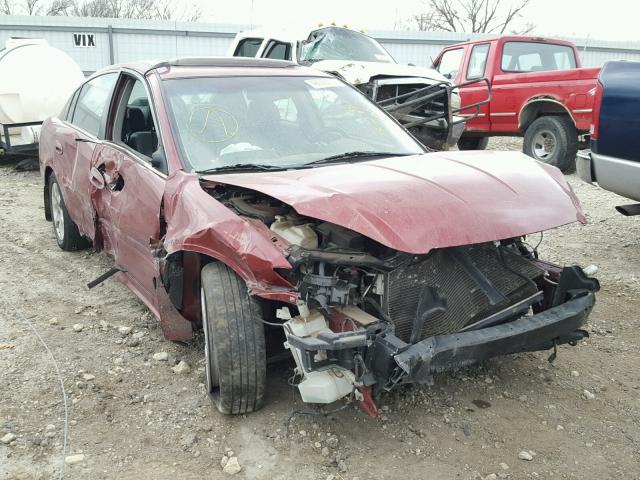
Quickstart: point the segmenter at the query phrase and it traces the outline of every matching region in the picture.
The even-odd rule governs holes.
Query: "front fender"
[[[238,274],[246,283],[251,293],[262,297],[279,299],[284,301],[295,302],[297,297],[291,284],[275,272],[275,269],[287,269],[292,268],[282,250],[278,247],[247,219],[241,217],[208,194],[204,189],[197,175],[178,171],[167,179],[163,200],[166,231],[163,241],[163,248],[169,254],[179,251],[190,251],[211,257],[226,264]]]

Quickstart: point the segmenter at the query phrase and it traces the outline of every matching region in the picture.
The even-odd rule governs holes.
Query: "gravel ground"
[[[236,458],[241,469],[235,478],[260,479],[394,479],[398,477],[452,479],[540,478],[579,479],[640,478],[640,337],[635,323],[640,304],[640,221],[618,215],[612,208],[625,200],[568,176],[588,215],[589,225],[570,225],[545,234],[540,251],[546,258],[560,263],[597,264],[603,287],[589,325],[591,338],[576,347],[561,347],[554,365],[548,362],[549,352],[515,355],[437,377],[433,387],[412,387],[381,397],[382,417],[374,421],[352,406],[327,417],[295,414],[296,410],[307,410],[287,380],[291,365],[285,362],[269,366],[268,402],[262,411],[242,417],[221,416],[211,405],[204,391],[202,338],[188,345],[165,342],[153,316],[126,288],[111,279],[90,292],[85,283],[110,268],[110,260],[90,252],[64,253],[56,247],[50,224],[43,219],[42,190],[37,172],[18,173],[9,165],[0,166],[0,290],[0,371],[3,385],[0,397],[0,479],[56,479],[66,458],[66,479],[214,479],[230,477],[221,467],[222,458]],[[45,340],[57,362],[68,397],[68,442],[64,450],[64,403],[56,370],[31,325]],[[520,139],[492,139],[490,148],[519,150]],[[182,360],[192,367],[179,374],[171,368]],[[235,460],[230,461],[226,471],[233,471]]]

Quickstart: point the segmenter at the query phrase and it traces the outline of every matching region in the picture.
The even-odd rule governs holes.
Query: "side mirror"
[[[168,174],[168,169],[166,156],[163,148],[160,145],[157,150],[152,153],[151,158],[151,163],[152,167],[165,174]]]

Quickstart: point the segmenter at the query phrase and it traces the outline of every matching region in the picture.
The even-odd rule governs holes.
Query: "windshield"
[[[325,60],[347,60],[373,62],[396,63],[385,49],[373,39],[358,32],[341,28],[326,28],[312,32],[307,43],[303,44],[300,55],[300,62],[309,62]]]
[[[362,94],[334,78],[321,77],[284,76],[247,77],[191,78],[165,80],[174,131],[187,168],[197,171],[250,164],[282,168],[296,168],[325,159],[355,152],[388,153],[393,156],[424,153],[423,148],[394,121]]]

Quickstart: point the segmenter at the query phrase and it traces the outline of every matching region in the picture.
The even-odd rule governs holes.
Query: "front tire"
[[[262,408],[266,386],[266,348],[260,306],[257,300],[249,295],[245,283],[226,265],[215,262],[205,265],[201,273],[201,289],[202,321],[205,334],[205,363],[206,385],[213,402],[221,413],[230,414],[245,414]]]
[[[62,190],[53,172],[48,179],[49,184],[48,187],[52,221],[55,238],[60,248],[66,251],[75,251],[87,248],[91,244],[88,240],[80,234],[78,227],[69,214],[62,195]]]
[[[489,139],[488,137],[474,137],[462,136],[458,141],[457,145],[459,150],[463,151],[470,150],[484,150],[487,148]]]
[[[526,130],[523,145],[523,152],[527,155],[545,163],[558,167],[564,173],[571,172],[575,167],[575,160],[578,148],[578,138],[577,131],[573,122],[568,116],[544,116],[536,119]]]

